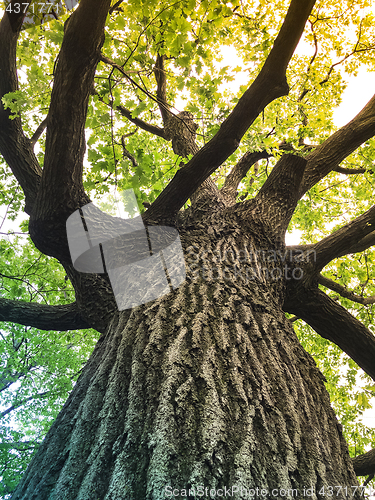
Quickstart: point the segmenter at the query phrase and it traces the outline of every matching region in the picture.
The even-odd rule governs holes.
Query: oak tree
[[[312,0],[261,2],[179,0],[175,2],[81,0],[74,12],[42,25],[23,25],[25,14],[11,1],[0,22],[0,153],[20,190],[9,190],[16,201],[24,200],[31,240],[40,253],[56,260],[74,289],[74,300],[67,304],[16,301],[10,298],[0,298],[0,320],[51,331],[93,329],[101,334],[72,391],[11,498],[18,499],[160,499],[173,494],[199,499],[198,487],[233,490],[237,498],[245,498],[249,489],[260,488],[278,498],[312,488],[312,497],[361,498],[356,476],[375,473],[373,450],[352,460],[324,383],[325,378],[301,343],[314,334],[331,341],[370,377],[375,378],[375,339],[371,327],[372,281],[371,247],[375,244],[375,208],[372,203],[375,120],[375,97],[346,125],[335,131],[331,116],[345,85],[339,68],[353,74],[361,63],[370,63],[375,42],[368,1],[317,2]],[[92,220],[104,233],[119,220],[104,213],[111,188],[135,190],[146,228],[170,226],[178,231],[185,257],[186,278],[179,287],[152,301],[119,312],[107,273],[78,272],[72,264],[65,222],[95,198],[103,210],[103,219]],[[221,46],[232,43],[242,58],[243,68],[218,67]],[[238,70],[247,71],[250,83],[233,96],[227,84]],[[290,246],[284,244],[288,227],[303,230],[303,244]],[[297,337],[292,325],[297,317],[311,327]],[[312,54],[294,54],[303,33]],[[10,371],[2,378],[5,385],[25,373]],[[132,294],[132,283],[123,283],[124,290]]]

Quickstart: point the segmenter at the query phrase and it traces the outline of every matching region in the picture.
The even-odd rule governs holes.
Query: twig
[[[339,295],[352,301],[364,305],[369,305],[375,303],[375,296],[371,296],[366,298],[359,296],[348,290],[343,286],[328,278],[320,274],[318,282],[322,285],[331,290],[339,293]]]

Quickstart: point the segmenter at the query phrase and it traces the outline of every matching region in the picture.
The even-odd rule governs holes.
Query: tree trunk
[[[13,496],[13,500],[157,500],[171,497],[196,499],[214,489],[217,495],[240,499],[267,496],[277,498],[326,498],[332,486],[335,498],[360,498],[359,492],[352,496],[352,487],[358,484],[341,430],[330,404],[323,377],[310,355],[304,351],[282,309],[287,273],[277,253],[279,247],[270,245],[255,228],[248,228],[246,238],[235,220],[226,220],[222,213],[218,216],[205,216],[205,224],[192,223],[187,213],[180,221],[180,234],[187,265],[187,279],[177,290],[154,301],[116,314],[107,330],[101,337],[78,382]]]

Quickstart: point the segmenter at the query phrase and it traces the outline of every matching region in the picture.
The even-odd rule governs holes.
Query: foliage
[[[180,160],[166,141],[138,129],[118,112],[118,105],[127,108],[133,116],[160,126],[161,120],[155,100],[156,84],[153,73],[157,54],[165,56],[167,80],[167,99],[175,113],[183,109],[192,112],[199,126],[197,140],[201,146],[211,138],[247,86],[256,76],[270,49],[288,4],[281,0],[275,2],[227,0],[186,0],[170,1],[130,0],[115,9],[108,20],[103,53],[122,66],[130,78],[125,78],[105,63],[99,63],[87,118],[87,156],[84,168],[85,189],[97,201],[115,188],[134,188],[139,204],[154,201],[177,170]],[[272,103],[250,128],[240,147],[213,176],[220,187],[227,173],[245,151],[267,150],[273,156],[259,162],[259,168],[250,172],[238,188],[241,199],[253,196],[264,182],[281,152],[281,142],[305,154],[334,132],[333,111],[340,103],[348,75],[355,74],[361,64],[373,65],[375,26],[369,0],[328,1],[318,2],[306,28],[303,40],[288,68],[289,95]],[[84,362],[90,354],[98,335],[94,331],[48,332],[8,323],[1,326],[2,343],[0,348],[2,371],[1,410],[16,407],[1,420],[0,473],[2,480],[0,496],[11,491],[71,389]],[[333,172],[307,193],[299,203],[289,228],[300,231],[302,242],[315,242],[371,206],[374,189],[375,140],[370,140],[344,161],[343,167],[368,169],[365,174],[349,175]],[[375,446],[375,431],[360,423],[360,416],[372,403],[375,386],[340,349],[317,335],[307,326],[297,322],[296,329],[303,345],[313,355],[326,378],[333,405],[342,424],[352,454],[362,453],[369,445]],[[21,33],[18,50],[19,90],[4,97],[3,103],[14,115],[21,113],[24,130],[30,137],[47,114],[56,62],[64,31],[67,14],[45,25],[29,27]],[[19,238],[0,239],[1,297],[58,304],[74,301],[71,287],[58,263],[40,254],[25,237]],[[332,261],[323,273],[361,296],[375,295],[374,251]],[[22,210],[23,195],[6,166],[0,162],[0,202],[9,219],[13,221]],[[339,297],[339,301],[367,326],[373,330],[374,306],[364,306]],[[37,159],[43,166],[44,138],[43,134],[36,145]],[[234,65],[227,64],[222,55],[229,46]],[[133,161],[124,155],[121,140],[123,136]]]
[[[98,333],[93,330],[84,330],[64,332],[44,331],[12,323],[2,323],[0,334],[1,338],[0,349],[0,465],[0,497],[12,491],[66,399],[74,384],[98,337]],[[37,251],[26,236],[0,239],[0,251],[2,258],[0,262],[1,297],[55,305],[68,303],[74,301],[74,295],[63,270],[56,260],[49,258]]]

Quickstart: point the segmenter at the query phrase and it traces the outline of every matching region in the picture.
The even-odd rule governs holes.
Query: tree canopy
[[[82,187],[69,167],[61,171],[61,184],[52,186],[50,202],[58,204],[68,178],[79,186],[68,207],[62,208],[62,221],[77,201],[93,199],[103,211],[108,210],[115,190],[133,189],[146,222],[191,206],[190,197],[203,182],[213,181],[231,202],[248,202],[262,191],[280,159],[287,151],[310,162],[300,187],[300,197],[288,227],[288,232],[299,230],[301,241],[293,250],[315,248],[320,267],[319,289],[348,311],[370,335],[374,335],[375,293],[375,232],[367,228],[374,224],[375,149],[375,97],[351,122],[337,131],[332,118],[350,78],[361,66],[374,70],[375,38],[374,10],[369,0],[316,1],[305,27],[299,19],[315,2],[247,0],[180,0],[175,2],[138,0],[112,2],[105,24],[105,37],[92,62],[93,27],[100,31],[91,9],[105,10],[104,2],[81,1],[80,6],[46,23],[26,24],[15,39],[17,31],[7,31],[5,13],[0,30],[0,153],[0,200],[3,216],[15,226],[0,242],[1,399],[0,496],[8,498],[70,391],[99,336],[81,315],[68,274],[55,257],[55,247],[41,254],[28,235],[28,217],[37,202],[38,185],[52,178],[48,171],[40,181],[44,165],[49,169],[56,150],[65,152],[55,161],[74,165],[76,150],[83,154],[82,130],[69,130],[69,114],[84,115],[82,102],[87,102],[86,137]],[[312,354],[324,376],[333,406],[342,424],[352,457],[375,447],[375,430],[362,423],[360,416],[371,406],[375,390],[372,352],[364,353],[362,345],[337,347],[336,332],[326,333],[311,311],[309,327],[291,307],[287,308],[304,348]],[[182,110],[198,124],[195,148],[181,152],[166,125],[171,114],[178,120]],[[84,81],[95,74],[89,94],[74,81]],[[8,60],[16,49],[17,74]],[[347,244],[335,241],[346,230]],[[80,54],[74,54],[74,45],[80,42]],[[80,34],[73,28],[83,22]],[[80,16],[90,16],[85,25]],[[304,27],[301,41],[293,54]]]

